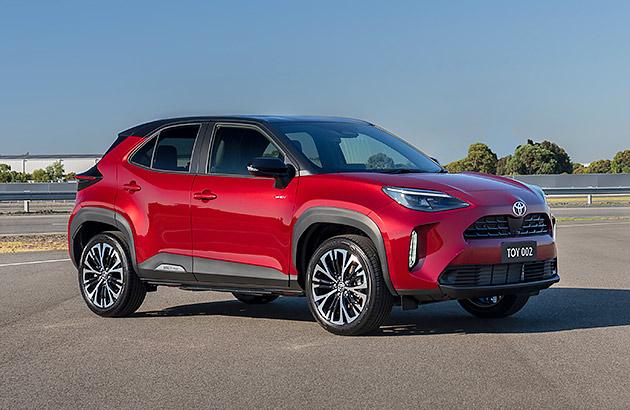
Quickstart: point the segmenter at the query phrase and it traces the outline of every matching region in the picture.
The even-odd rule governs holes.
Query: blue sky
[[[0,153],[102,153],[120,130],[156,118],[203,114],[309,114],[347,116],[369,120],[397,134],[446,163],[464,157],[470,143],[485,142],[501,157],[529,139],[555,141],[566,149],[574,161],[591,162],[630,147],[630,3],[601,1],[390,1],[333,1],[195,2],[185,1],[29,2],[0,0]]]

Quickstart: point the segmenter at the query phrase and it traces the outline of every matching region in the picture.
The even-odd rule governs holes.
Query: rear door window
[[[146,167],[151,167],[151,164],[153,156],[154,149],[155,147],[156,137],[153,137],[140,148],[133,156],[130,161],[135,164],[140,165]]]
[[[160,132],[158,136],[154,138],[137,151],[132,158],[131,162],[158,170],[180,172],[189,172],[191,159],[196,139],[199,133],[200,125],[188,125],[168,128]]]

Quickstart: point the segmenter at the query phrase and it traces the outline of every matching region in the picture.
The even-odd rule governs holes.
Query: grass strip
[[[0,254],[5,253],[11,253],[35,251],[62,250],[68,250],[67,235],[63,234],[47,234],[45,235],[29,235],[7,236],[0,236]]]

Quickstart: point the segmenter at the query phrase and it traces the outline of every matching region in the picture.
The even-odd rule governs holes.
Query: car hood
[[[508,199],[518,199],[538,202],[543,200],[538,193],[519,181],[502,177],[471,172],[455,173],[419,173],[397,174],[386,174],[367,172],[363,173],[345,173],[344,177],[385,186],[393,186],[438,191],[448,193],[464,199],[473,197],[480,198],[479,192],[491,192],[500,193]]]

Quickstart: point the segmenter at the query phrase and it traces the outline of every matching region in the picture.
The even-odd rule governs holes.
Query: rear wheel
[[[467,311],[473,315],[483,318],[497,318],[509,316],[519,311],[525,305],[529,298],[529,296],[517,295],[506,295],[502,296],[493,296],[478,298],[464,299],[458,300],[461,306]]]
[[[92,311],[99,315],[108,317],[129,315],[136,311],[142,303],[146,294],[146,289],[134,271],[127,245],[123,236],[118,232],[106,232],[96,235],[90,240],[84,249],[78,271],[80,289],[85,302]]]
[[[322,243],[312,256],[308,267],[306,281],[306,291],[309,308],[322,327],[335,334],[344,335],[358,335],[367,333],[379,327],[389,314],[395,299],[386,287],[383,279],[379,257],[374,244],[367,238],[357,235],[345,235],[331,238]]]
[[[233,292],[233,296],[240,301],[247,304],[265,304],[273,301],[278,298],[278,295],[272,295],[274,294],[266,295],[255,295],[240,293]]]

